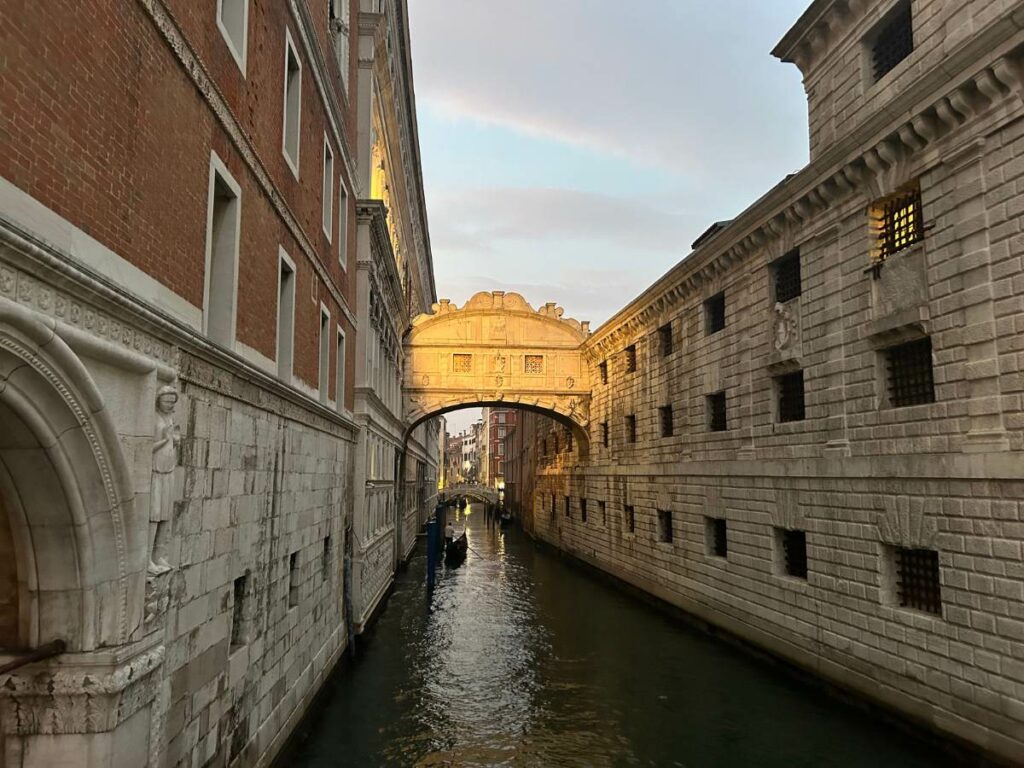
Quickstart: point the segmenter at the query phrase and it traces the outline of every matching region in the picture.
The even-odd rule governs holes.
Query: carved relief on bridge
[[[550,302],[535,311],[519,293],[479,292],[460,308],[445,299],[434,305],[432,313],[416,317],[405,340],[406,354],[404,393],[407,420],[414,422],[434,413],[464,405],[499,403],[543,409],[561,415],[584,429],[589,421],[590,386],[588,369],[580,348],[590,333],[588,323],[562,317],[565,310]]]

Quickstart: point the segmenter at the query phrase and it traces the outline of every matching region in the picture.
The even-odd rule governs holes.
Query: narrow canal
[[[425,558],[421,550],[398,580],[393,596],[355,661],[329,681],[322,703],[304,722],[291,750],[280,759],[279,766],[318,768],[345,766],[711,766],[847,767],[942,766],[955,764],[940,751],[802,682],[772,665],[677,622],[534,545],[520,530],[497,531],[471,505],[455,527],[468,526],[471,552],[462,566],[441,572],[429,603],[424,582]]]

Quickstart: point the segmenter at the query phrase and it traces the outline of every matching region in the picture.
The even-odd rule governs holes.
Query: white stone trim
[[[282,95],[282,155],[297,180],[299,179],[299,168],[301,144],[302,83],[302,62],[297,49],[292,40],[290,31],[286,26],[285,31],[285,42],[283,68]],[[293,54],[299,70],[298,81],[298,102],[296,110],[296,122],[295,129],[297,138],[296,145],[295,158],[290,157],[287,147],[288,99],[289,51]]]
[[[240,52],[237,48],[222,20],[224,0],[217,0],[216,17],[217,26],[223,37],[233,58],[239,67],[242,77],[246,76],[248,34],[249,0],[243,0],[242,47]]]
[[[326,405],[330,404],[329,392],[330,374],[330,340],[331,314],[329,308],[321,301],[319,305],[318,326],[318,383],[317,390],[320,402]]]
[[[332,242],[334,213],[334,154],[327,133],[324,132],[323,144],[322,183],[322,228],[329,243]],[[328,159],[330,159],[330,165],[328,168]]]
[[[218,176],[235,193],[239,206],[239,213],[236,223],[234,254],[233,253],[234,265],[232,285],[232,312],[229,350],[233,349],[236,339],[237,319],[238,268],[239,264],[242,188],[216,153],[211,150],[211,156],[208,183],[208,202],[205,249],[204,286],[202,319],[202,333],[209,338],[210,285],[212,254],[213,209],[215,183]]]
[[[273,371],[286,384],[294,384],[294,366],[295,312],[298,293],[298,275],[296,266],[283,247],[279,245],[279,256],[277,274],[277,295],[278,305],[276,313],[275,334],[275,365]],[[282,376],[280,368],[282,351],[279,345],[282,316],[280,306],[281,294],[281,266],[282,262],[287,265],[292,274],[293,285],[292,308],[292,342],[288,352],[290,357],[287,376]]]
[[[346,367],[348,356],[347,337],[340,322],[336,327],[336,349],[340,351],[335,362],[336,394],[336,407],[339,412],[345,412],[345,394],[344,390],[347,382]]]
[[[348,253],[349,207],[351,194],[345,183],[344,175],[339,175],[338,182],[338,226],[339,264],[344,272],[348,273]]]
[[[235,346],[235,350],[243,359],[271,375],[276,375],[277,370],[276,361],[264,355],[257,350],[247,345],[240,341],[236,341]]]
[[[3,216],[48,244],[60,253],[69,254],[80,264],[105,277],[139,300],[150,304],[197,331],[202,330],[203,311],[77,227],[4,178],[0,176],[0,210]]]

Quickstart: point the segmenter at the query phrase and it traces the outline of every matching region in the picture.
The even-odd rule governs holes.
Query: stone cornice
[[[357,200],[356,205],[357,222],[369,226],[371,241],[371,264],[360,260],[359,267],[369,267],[376,280],[381,283],[380,288],[389,307],[389,314],[400,339],[408,324],[408,314],[404,306],[401,282],[386,222],[388,212],[383,202],[379,200]]]
[[[804,235],[807,228],[831,209],[858,194],[881,197],[912,177],[924,162],[938,162],[941,158],[932,150],[943,144],[954,150],[957,129],[981,115],[1002,108],[1004,121],[1024,113],[1024,61],[1024,31],[1000,38],[997,22],[988,27],[997,39],[992,41],[984,63],[952,85],[947,75],[943,88],[936,93],[932,79],[924,75],[898,99],[915,107],[905,111],[892,106],[859,126],[801,171],[785,179],[733,220],[712,242],[687,256],[636,299],[603,324],[587,344],[587,355],[594,361],[625,346],[655,318],[674,307],[685,296],[701,292],[705,286],[746,258],[788,236]],[[965,70],[967,53],[963,49],[943,62],[944,72],[957,64]],[[972,61],[977,57],[977,45],[970,46]]]
[[[827,47],[830,40],[839,30],[846,27],[852,18],[862,12],[867,0],[815,0],[774,48],[771,53],[782,61],[795,64],[806,75],[815,60]]]

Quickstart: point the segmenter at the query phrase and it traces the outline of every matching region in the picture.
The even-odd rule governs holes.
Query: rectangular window
[[[674,431],[673,418],[673,410],[671,405],[667,405],[659,408],[659,419],[661,434],[662,437],[671,437]]]
[[[706,534],[708,550],[709,554],[719,557],[727,558],[727,524],[725,519],[721,518],[709,518],[706,518]]]
[[[872,36],[873,40],[870,45],[872,71],[876,82],[893,69],[913,51],[913,24],[910,0],[898,5]]]
[[[281,248],[279,252],[278,318],[277,323],[277,370],[279,378],[287,383],[291,382],[293,366],[295,291],[296,278],[294,265]]]
[[[724,431],[728,429],[726,402],[726,393],[722,391],[707,396],[706,401],[706,408],[709,431]]]
[[[726,321],[725,294],[723,291],[708,299],[704,303],[705,325],[705,335],[710,335],[725,329]]]
[[[288,603],[289,607],[294,607],[298,605],[299,601],[298,566],[298,552],[292,552],[289,557],[288,588]]]
[[[896,587],[898,602],[900,606],[941,615],[942,607],[938,552],[933,550],[892,547],[895,563]]]
[[[635,345],[631,345],[625,349],[626,359],[626,372],[635,372],[637,369],[637,362],[636,349]]]
[[[343,179],[339,177],[338,190],[339,199],[338,212],[338,230],[339,252],[339,261],[342,269],[347,271],[348,259],[348,217],[349,197]]]
[[[776,377],[775,381],[778,398],[778,422],[784,422],[799,421],[805,419],[804,381],[803,370],[789,373]]]
[[[329,242],[332,238],[332,232],[334,205],[333,196],[334,166],[334,158],[326,133],[324,139],[324,151],[322,193],[322,222],[323,230]]]
[[[331,536],[327,535],[323,540],[323,545],[321,565],[321,575],[324,582],[329,581],[331,570],[331,562],[333,553]]]
[[[570,516],[570,497],[565,495],[564,500],[564,516],[569,519]]]
[[[286,28],[284,80],[284,104],[282,150],[288,164],[298,179],[299,173],[300,127],[301,109],[301,63],[296,49],[291,39],[290,33]]]
[[[669,510],[657,510],[658,532],[658,541],[664,543],[672,543],[673,539],[673,529],[672,512]]]
[[[635,533],[635,508],[631,505],[624,505],[624,514],[626,531],[631,534]]]
[[[323,304],[321,304],[319,334],[319,373],[318,378],[319,398],[322,403],[327,403],[329,398],[329,373],[330,351],[330,337],[329,333],[330,321],[330,313]]]
[[[339,324],[337,333],[336,350],[336,364],[335,368],[336,388],[336,405],[338,411],[343,411],[345,407],[346,377],[346,337]]]
[[[552,493],[550,501],[550,520],[553,521],[555,520],[556,512],[556,504],[554,495]]]
[[[453,354],[453,373],[472,373],[472,354]]]
[[[581,519],[583,523],[587,522],[587,500],[581,497],[580,501]]]
[[[667,357],[671,355],[673,351],[673,336],[671,322],[659,327],[658,332],[660,351],[662,357]]]
[[[233,600],[230,645],[232,650],[246,644],[248,640],[247,633],[246,611],[247,605],[247,574],[234,579],[233,590]]]
[[[530,374],[541,374],[544,372],[543,361],[544,359],[542,355],[525,355],[525,373]]]
[[[570,429],[566,428],[565,431],[566,451],[571,453],[573,449],[573,437],[572,433]]]
[[[607,527],[607,510],[605,501],[601,500],[602,501],[598,501],[598,509],[601,516],[602,525]]]
[[[606,448],[609,447],[609,427],[608,422],[602,422],[600,425],[602,446]]]
[[[349,42],[350,30],[349,26],[350,16],[349,8],[350,0],[329,0],[329,8],[330,28],[334,38],[335,52],[343,88],[347,93],[348,87],[350,60],[350,46]]]
[[[901,407],[935,402],[932,357],[932,349],[930,336],[889,348],[884,352],[886,361],[889,396],[889,402],[892,407]]]
[[[878,201],[872,207],[871,215],[873,227],[876,235],[875,261],[882,261],[922,240],[924,231],[923,225],[921,196],[919,185],[915,183],[888,197]]]
[[[209,340],[233,350],[235,336],[238,264],[240,231],[240,202],[241,190],[223,163],[215,154],[211,154],[207,232],[204,310],[204,331]]]
[[[249,0],[217,0],[217,25],[228,46],[230,52],[244,76],[246,71],[248,10]]]
[[[800,249],[793,249],[777,260],[772,267],[772,272],[775,302],[785,303],[801,295],[802,290],[800,260]]]
[[[607,386],[608,382],[608,366],[607,361],[599,363],[600,379],[602,384]]]
[[[635,443],[637,439],[636,419],[635,415],[627,415],[625,418],[626,439],[628,443]]]
[[[776,528],[776,541],[781,554],[781,560],[782,572],[789,576],[803,579],[807,579],[807,564],[806,533],[801,530],[795,530]]]

